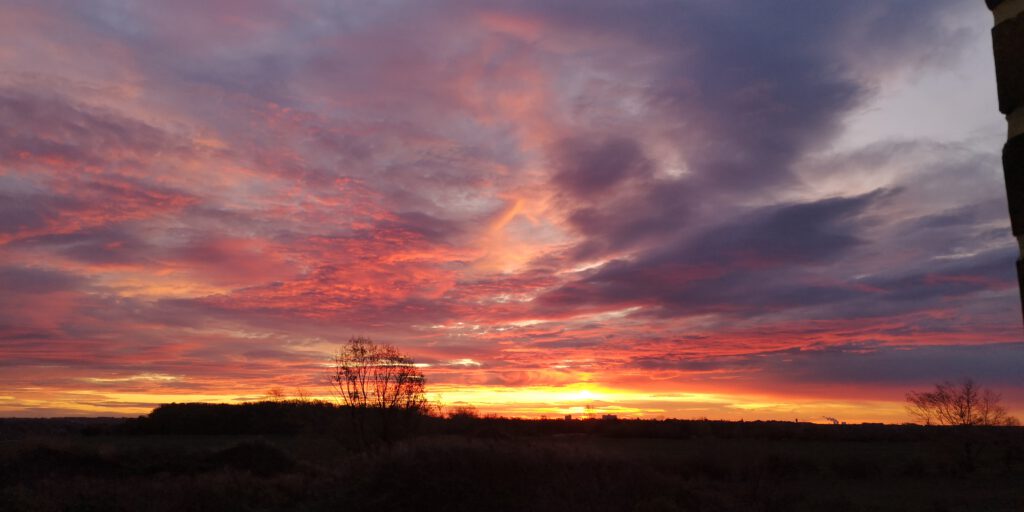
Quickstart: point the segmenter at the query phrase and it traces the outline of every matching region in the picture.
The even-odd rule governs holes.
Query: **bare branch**
[[[424,395],[425,381],[424,376],[412,360],[404,356],[396,347],[386,344],[376,344],[367,338],[353,337],[336,353],[331,381],[342,398],[344,404],[353,408],[410,409],[421,408],[427,402]]]
[[[928,392],[911,392],[906,395],[907,410],[917,420],[927,425],[987,425],[991,426],[1020,424],[1018,419],[1010,415],[1000,403],[1001,395],[993,390],[983,388],[970,379],[966,379],[958,385],[948,381],[935,385],[935,390]]]

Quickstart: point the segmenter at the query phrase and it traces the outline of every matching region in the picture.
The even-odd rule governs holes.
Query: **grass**
[[[18,436],[5,435],[3,420],[0,425],[0,483],[0,511],[265,511],[278,510],[603,511],[1024,511],[1024,430],[1015,428],[961,430],[897,426],[823,426],[780,423],[539,421],[461,418],[456,422],[429,418],[394,441],[355,445],[348,438],[327,432],[306,431],[288,434],[246,434],[194,435],[139,433],[136,423],[106,423],[105,429],[39,429],[38,433],[22,424]]]

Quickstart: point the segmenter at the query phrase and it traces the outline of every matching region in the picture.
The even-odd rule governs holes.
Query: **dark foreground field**
[[[391,422],[389,440],[353,437],[351,417],[334,408],[268,405],[254,408],[167,409],[159,422],[143,420],[0,420],[0,511],[135,511],[329,510],[618,511],[1019,511],[1024,510],[1024,430],[1017,428],[976,428],[965,430],[903,426],[687,421],[520,421],[463,417],[451,419],[419,418],[412,422]]]

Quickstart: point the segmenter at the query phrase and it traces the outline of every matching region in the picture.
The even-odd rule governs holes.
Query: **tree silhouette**
[[[958,384],[947,381],[936,385],[934,390],[929,392],[911,392],[906,395],[908,413],[927,425],[987,425],[991,426],[1006,425],[1019,425],[1019,419],[1009,415],[1007,409],[1000,404],[1001,395],[991,389],[983,388],[969,378]]]
[[[428,405],[425,395],[425,378],[414,362],[390,344],[375,344],[372,340],[362,337],[353,337],[335,354],[330,379],[343,405],[347,406],[352,429],[353,441],[361,445],[366,445],[377,441],[390,442],[398,435],[411,430]]]
[[[354,408],[366,408],[420,410],[426,405],[424,376],[411,359],[405,356],[394,346],[387,344],[375,344],[371,339],[360,337],[352,337],[335,355],[331,381],[345,405]]]

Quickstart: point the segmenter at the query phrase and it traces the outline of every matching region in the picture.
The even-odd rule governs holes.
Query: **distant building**
[[[571,414],[567,414],[564,416],[564,420],[566,421],[570,421],[572,420],[572,416]]]
[[[617,415],[611,414],[605,414],[600,418],[603,420],[618,420]]]

